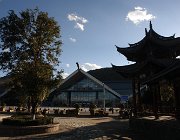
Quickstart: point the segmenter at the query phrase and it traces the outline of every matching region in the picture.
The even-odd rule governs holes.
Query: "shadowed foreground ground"
[[[139,133],[135,133],[129,129],[128,125],[129,121],[128,119],[120,120],[114,119],[110,117],[92,118],[83,118],[67,117],[69,118],[63,117],[57,117],[56,116],[55,121],[60,123],[61,127],[59,131],[58,132],[47,134],[49,133],[44,134],[30,135],[26,136],[10,137],[0,137],[0,139],[13,139],[22,140],[20,139],[31,140],[35,139],[42,140],[119,140],[117,139],[124,140],[145,140],[144,136],[143,135]]]

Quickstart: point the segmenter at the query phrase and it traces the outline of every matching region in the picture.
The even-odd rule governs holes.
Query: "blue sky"
[[[7,16],[8,10],[13,10],[17,13],[28,8],[34,8],[38,6],[41,11],[48,12],[50,17],[54,17],[61,27],[61,38],[63,42],[62,49],[63,51],[60,57],[61,63],[59,69],[64,69],[64,76],[70,74],[77,69],[76,62],[80,62],[79,63],[82,69],[87,70],[99,68],[104,67],[111,67],[111,63],[118,65],[128,65],[130,62],[127,61],[125,57],[118,53],[114,45],[117,45],[121,47],[128,47],[128,43],[135,43],[139,41],[144,37],[145,33],[144,29],[146,28],[149,29],[149,20],[151,20],[153,25],[153,29],[160,34],[165,36],[169,36],[175,33],[178,38],[180,35],[180,1],[178,0],[134,0],[0,0],[0,18]]]

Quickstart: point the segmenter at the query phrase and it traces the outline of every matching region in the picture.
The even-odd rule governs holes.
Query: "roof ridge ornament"
[[[148,34],[147,29],[146,27],[145,29],[145,35],[147,35]]]
[[[76,63],[78,70],[80,69],[79,64],[77,61]]]
[[[116,44],[115,46],[117,50],[119,48]]]
[[[152,24],[150,20],[150,25],[149,23],[150,29],[152,29]]]

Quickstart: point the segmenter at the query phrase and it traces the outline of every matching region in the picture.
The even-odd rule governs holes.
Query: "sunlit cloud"
[[[71,42],[75,42],[78,41],[74,38],[70,37],[69,39]]]
[[[70,65],[71,64],[66,64],[66,68],[67,66],[69,69]]]
[[[82,23],[87,23],[89,21],[83,17],[81,17],[76,14],[72,13],[73,14],[68,14],[68,18],[70,21],[74,21]]]
[[[83,31],[84,31],[84,25],[80,23],[76,23],[75,28],[79,29]]]
[[[67,17],[69,21],[74,21],[75,23],[74,28],[81,29],[79,30],[84,31],[84,25],[89,21],[85,18],[77,15],[78,14],[72,13],[70,15],[69,13]]]
[[[102,68],[102,67],[96,64],[87,63],[83,63],[85,64],[81,65],[81,69],[85,71],[93,70]]]
[[[63,79],[64,79],[70,75],[67,73],[62,73],[61,75]]]
[[[130,20],[131,21],[135,24],[137,25],[138,24],[144,21],[148,21],[157,18],[153,15],[148,13],[146,9],[138,6],[139,7],[135,7],[133,11],[129,11],[126,17],[126,21]]]

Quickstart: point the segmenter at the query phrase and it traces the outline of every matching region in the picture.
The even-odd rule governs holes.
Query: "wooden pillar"
[[[151,84],[151,92],[153,95],[153,112],[156,120],[157,119],[159,118],[158,113],[158,105],[157,101],[158,101],[157,95],[159,90],[158,91],[159,86],[158,83],[155,83]]]
[[[158,100],[158,108],[160,112],[162,112],[162,108],[161,95],[161,88],[162,84],[159,82],[158,92],[157,96]]]
[[[173,82],[174,87],[175,101],[175,115],[176,119],[180,120],[180,78],[176,78]]]
[[[159,82],[156,82],[155,87],[155,118],[158,119],[159,118],[158,111],[159,95],[160,93],[159,94],[160,90],[159,87],[160,89],[159,84]]]
[[[140,87],[140,83],[141,82],[137,81],[137,87],[138,101],[138,111],[141,112],[142,112],[142,107],[141,96]]]
[[[160,88],[160,83],[158,81],[157,90],[157,103],[158,111],[160,109],[161,105],[161,101]]]
[[[136,88],[135,84],[136,84],[134,79],[133,78],[132,82],[133,96],[133,111],[134,117],[137,117],[137,112],[136,99],[136,95],[135,86]]]

